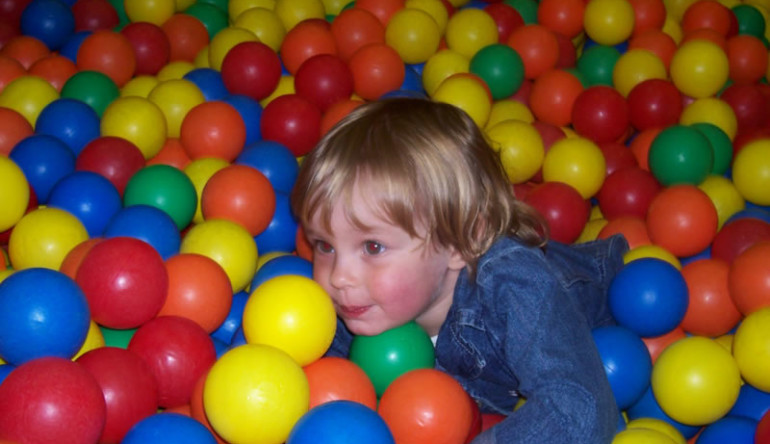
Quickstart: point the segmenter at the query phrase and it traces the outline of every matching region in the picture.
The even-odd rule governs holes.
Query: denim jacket
[[[475,280],[464,270],[455,287],[453,303],[439,333],[436,345],[436,367],[453,376],[478,403],[482,411],[504,414],[508,417],[476,438],[472,444],[535,444],[574,443],[595,444],[610,443],[616,431],[619,415],[603,366],[591,334],[591,329],[614,323],[607,304],[607,290],[612,279],[623,264],[622,256],[628,247],[624,239],[617,236],[608,240],[568,246],[551,241],[544,249],[529,247],[512,238],[499,239],[479,260]],[[352,336],[341,324],[328,355],[346,356]],[[514,407],[521,397],[527,400],[514,412]]]

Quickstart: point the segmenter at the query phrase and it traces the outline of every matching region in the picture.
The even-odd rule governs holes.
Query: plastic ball
[[[707,123],[712,124],[722,130],[730,140],[734,139],[737,132],[737,119],[735,113],[728,103],[718,98],[711,97],[697,99],[685,107],[680,117],[680,124],[685,125],[693,125],[701,123]]]
[[[110,219],[103,233],[104,238],[131,237],[146,242],[156,250],[161,257],[165,260],[178,253],[180,248],[181,238],[178,228],[171,217],[162,210],[149,205],[138,204],[129,206],[121,209]]]
[[[729,332],[741,320],[742,315],[731,297],[728,284],[730,265],[725,261],[718,259],[702,259],[686,264],[682,269],[682,275],[687,283],[689,294],[689,303],[687,311],[681,325],[684,330],[691,334],[712,337],[720,336]]]
[[[405,78],[405,68],[404,63],[397,51],[384,43],[371,43],[355,51],[348,60],[348,65],[353,75],[354,92],[362,98],[368,100],[376,100],[386,93],[398,89]]]
[[[726,416],[706,426],[698,436],[698,441],[702,444],[714,444],[724,442],[727,440],[734,443],[754,444],[755,431],[757,427],[757,421],[749,418],[732,416]]]
[[[657,418],[637,418],[627,422],[626,427],[627,430],[636,429],[644,429],[659,432],[663,434],[672,440],[674,444],[685,444],[686,440],[680,431],[674,426],[665,420]]]
[[[6,231],[15,225],[24,215],[27,209],[30,197],[30,188],[25,177],[23,170],[13,161],[4,156],[0,156],[0,205],[3,211],[0,214],[0,231]]]
[[[218,442],[214,436],[202,423],[187,415],[168,411],[164,411],[144,418],[136,423],[125,435],[121,442],[127,444],[159,444],[163,443],[174,444],[188,443],[193,444],[214,444]]]
[[[730,295],[741,313],[748,315],[760,309],[770,305],[770,286],[768,286],[767,277],[770,271],[767,260],[770,255],[770,240],[759,240],[738,254],[730,264],[729,281]]]
[[[124,206],[139,205],[149,205],[160,209],[167,213],[174,221],[180,231],[188,226],[192,220],[196,208],[197,198],[194,186],[189,178],[179,169],[166,165],[159,164],[144,167],[132,176],[126,186],[123,198]]]
[[[74,171],[75,163],[75,156],[65,143],[52,136],[44,135],[33,135],[19,142],[12,150],[8,157],[16,163],[23,172],[29,184],[34,191],[39,203],[47,203],[53,186],[61,179]]]
[[[607,172],[607,176],[615,172],[625,168],[631,168],[640,167],[633,152],[628,146],[617,142],[601,143],[599,147],[604,155],[606,163]]]
[[[261,140],[247,146],[239,155],[236,159],[234,163],[251,166],[261,172],[270,182],[273,188],[278,192],[290,193],[299,171],[299,166],[296,158],[287,147],[279,143],[265,140]]]
[[[613,69],[612,77],[613,85],[626,98],[634,87],[646,80],[653,79],[668,79],[668,71],[666,66],[663,61],[652,52],[642,49],[630,49],[619,57]]]
[[[21,113],[13,109],[5,107],[0,107],[0,153],[6,157],[17,143],[34,133],[32,126]]]
[[[404,6],[404,0],[359,0],[354,7],[366,10],[378,18],[378,20],[384,25],[386,25],[394,13]]]
[[[273,216],[265,230],[263,231],[254,238],[257,245],[258,249],[262,254],[274,252],[292,252],[296,250],[296,234],[298,229],[299,223],[291,209],[289,195],[280,192],[276,192],[276,207]]]
[[[359,403],[373,410],[377,409],[377,397],[372,382],[366,374],[358,365],[347,359],[329,356],[321,358],[302,368],[309,382],[310,398],[310,409],[320,405],[336,401],[347,401]]]
[[[649,153],[650,147],[653,141],[662,130],[662,128],[656,127],[640,131],[629,142],[628,147],[630,151],[635,159],[638,166],[643,169],[649,171]]]
[[[411,370],[429,368],[433,368],[434,360],[434,351],[432,342],[426,332],[414,322],[410,322],[403,325],[373,336],[354,336],[350,351],[350,359],[365,371],[374,385],[377,395],[381,396],[387,388],[395,379]]]
[[[587,35],[594,41],[600,44],[610,46],[618,44],[625,41],[631,36],[634,26],[634,10],[630,2],[623,0],[601,0],[588,2],[585,7],[583,24]]]
[[[770,241],[770,224],[760,219],[748,217],[728,221],[716,235],[711,247],[712,257],[723,260],[730,264],[742,253],[747,249],[759,242],[766,241]]]
[[[558,69],[554,69],[544,73],[535,79],[529,97],[529,104],[535,117],[539,120],[555,126],[566,126],[572,122],[574,102],[583,90],[583,86],[579,79],[572,73]]]
[[[27,75],[23,75],[8,83],[0,92],[0,107],[9,108],[23,115],[29,124],[34,128],[39,115],[46,106],[60,97],[57,90],[45,80],[37,76]]]
[[[558,40],[554,32],[544,26],[536,24],[526,24],[526,25],[516,28],[511,33],[506,44],[511,47],[518,53],[522,60],[524,67],[524,74],[526,79],[534,79],[549,70],[555,68],[559,58],[559,45]]]
[[[321,442],[334,442],[343,439],[349,439],[353,441],[360,441],[365,440],[374,444],[391,444],[395,443],[391,432],[381,416],[372,408],[354,401],[342,400],[335,400],[311,409],[297,421],[287,440],[287,444],[307,444]]]
[[[738,327],[733,340],[733,354],[744,380],[752,386],[766,392],[770,386],[770,381],[765,370],[770,360],[770,356],[767,351],[770,338],[767,333],[765,326],[770,314],[770,308],[764,307],[747,315]]]
[[[75,167],[76,171],[90,171],[100,174],[111,182],[122,196],[126,185],[131,176],[142,168],[145,164],[145,160],[140,150],[132,143],[122,138],[111,136],[97,137],[87,144],[77,157]]]
[[[345,62],[339,56],[328,54],[319,54],[308,59],[300,66],[295,75],[295,87],[297,94],[309,100],[320,110],[324,112],[332,105],[343,100],[349,99],[353,92],[353,75]]]
[[[600,85],[605,85],[612,86],[612,75],[615,64],[620,57],[620,52],[615,48],[611,46],[599,45],[595,45],[584,49],[576,61],[576,67],[587,86]]]
[[[237,14],[237,17],[232,17],[234,9],[234,2],[230,2],[229,6],[231,17],[231,21],[235,27],[246,29],[250,31],[256,35],[259,42],[263,43],[273,50],[274,52],[278,52],[286,34],[287,30],[280,18],[268,5],[252,7],[250,4],[248,8]]]
[[[85,38],[79,48],[76,62],[78,69],[82,71],[87,70],[100,72],[108,76],[118,87],[122,86],[132,78],[136,69],[136,58],[134,50],[128,38],[121,33],[108,30],[98,30]]]
[[[675,125],[663,129],[655,138],[650,146],[649,154],[649,164],[650,170],[658,181],[665,186],[677,184],[686,184],[697,185],[702,182],[713,169],[714,153],[708,138],[695,128],[682,125]]]
[[[729,62],[725,53],[720,47],[711,42],[703,40],[693,40],[683,44],[679,47],[671,61],[670,71],[672,81],[683,94],[696,98],[705,98],[713,95],[723,87],[729,76]]]
[[[206,101],[223,101],[229,94],[222,78],[221,72],[205,65],[201,65],[196,62],[197,66],[187,71],[183,74],[182,78],[193,82],[203,94]]]
[[[257,258],[257,248],[252,236],[242,227],[234,222],[218,219],[211,219],[192,226],[183,237],[180,249],[180,253],[197,253],[211,258],[221,266],[227,274],[234,292],[242,291],[251,281],[256,270]]]
[[[637,334],[626,328],[618,326],[608,326],[592,329],[592,336],[595,342],[614,396],[616,404],[620,410],[625,410],[641,398],[648,386],[652,368],[650,356],[645,345]]]
[[[679,257],[687,257],[703,251],[712,241],[716,234],[718,223],[718,218],[716,210],[708,195],[693,185],[673,185],[661,191],[651,202],[646,219],[650,239],[656,244],[660,245]]]
[[[70,250],[89,237],[85,227],[75,216],[64,210],[53,208],[41,207],[26,214],[17,222],[11,234],[8,245],[8,253],[12,265],[15,270],[40,267],[57,270]]]
[[[36,0],[29,3],[24,9],[20,18],[20,27],[23,34],[29,36],[33,37],[45,43],[48,48],[52,50],[57,50],[63,45],[75,30],[75,21],[74,16],[69,4],[58,0]]]
[[[192,62],[197,54],[209,43],[209,36],[205,26],[202,22],[192,15],[178,13],[173,15],[160,25],[168,39],[169,45],[169,61],[176,61],[183,60]]]
[[[321,112],[312,102],[297,94],[287,94],[276,98],[265,106],[260,123],[260,127],[264,140],[274,141],[285,145],[297,157],[304,155],[312,149],[320,138],[320,128]]]
[[[36,133],[53,136],[64,142],[73,152],[77,156],[85,145],[100,135],[100,124],[99,117],[95,111],[85,103],[74,99],[60,98],[48,104],[38,115],[35,128]]]
[[[264,43],[247,41],[236,44],[230,49],[224,57],[221,70],[224,83],[231,94],[242,94],[257,100],[261,100],[270,95],[276,88],[281,75],[281,64],[280,60],[274,51]]]
[[[200,21],[205,28],[208,34],[208,40],[212,39],[217,34],[228,26],[227,12],[216,6],[215,4],[202,2],[196,2],[184,10],[184,13],[192,16]]]
[[[63,86],[69,78],[77,72],[76,64],[67,57],[60,55],[50,55],[35,62],[29,69],[29,74],[41,77],[51,84],[57,91],[61,91]]]
[[[702,425],[711,423],[725,415],[733,405],[738,397],[741,381],[741,375],[736,361],[728,351],[711,339],[699,336],[691,336],[676,342],[662,352],[653,368],[651,381],[653,393],[661,408],[674,419],[688,425]]]
[[[148,22],[159,26],[171,17],[175,11],[175,4],[174,0],[133,0],[125,3],[125,13],[131,22]]]
[[[712,174],[697,186],[708,195],[717,210],[718,220],[718,227],[721,231],[728,219],[745,208],[745,201],[731,181],[725,177]]]
[[[627,133],[629,126],[629,107],[624,97],[616,90],[610,87],[601,85],[586,88],[575,98],[573,106],[571,119],[573,126],[577,133],[592,140],[597,143],[610,142],[618,140]]]
[[[192,161],[182,169],[193,184],[196,192],[197,201],[195,213],[193,217],[193,222],[197,224],[203,221],[200,203],[200,199],[203,189],[210,178],[213,174],[221,169],[231,164],[223,159],[212,157],[203,157]]]
[[[506,43],[513,30],[525,24],[524,18],[522,16],[513,6],[502,2],[497,3],[489,3],[482,9],[490,15],[497,25],[498,33],[498,39],[499,43]]]
[[[589,214],[589,204],[575,188],[563,182],[553,181],[548,181],[537,186],[524,197],[523,201],[535,208],[542,216],[548,225],[550,238],[563,243],[573,243],[582,232],[588,220]]]
[[[656,430],[645,428],[629,428],[621,431],[613,437],[612,444],[638,444],[642,443],[651,444],[675,444],[675,441],[671,440],[665,433]]]
[[[504,120],[484,130],[486,135],[490,141],[491,145],[499,155],[508,179],[514,184],[523,183],[529,180],[540,170],[545,154],[544,144],[540,135],[532,125],[516,120]]]
[[[115,347],[102,347],[88,352],[78,358],[76,362],[93,375],[105,395],[106,409],[106,420],[99,441],[104,442],[120,442],[131,427],[141,420],[155,413],[158,407],[158,392],[157,383],[148,366],[134,353]]]
[[[441,38],[441,32],[437,23],[427,12],[414,8],[405,8],[395,12],[386,26],[385,35],[385,42],[397,51],[403,61],[408,64],[423,63],[438,49]]]
[[[191,81],[183,79],[170,79],[160,82],[151,89],[146,97],[150,101],[158,107],[164,115],[167,125],[167,136],[170,138],[179,138],[183,120],[192,109],[205,101],[205,97],[198,87]]]
[[[105,111],[110,104],[120,96],[120,90],[114,81],[104,74],[97,71],[79,71],[71,76],[65,83],[61,90],[61,97],[76,99],[84,102],[94,109],[100,117],[103,117]],[[123,112],[129,111],[126,108]],[[105,136],[109,134],[101,134]]]
[[[573,0],[564,2],[555,0],[546,0],[541,2],[537,10],[538,22],[542,25],[571,39],[575,37],[583,31],[584,17],[586,6],[585,2]]]
[[[609,220],[622,216],[632,216],[640,218],[644,218],[652,201],[662,187],[652,174],[637,167],[630,167],[615,171],[607,177],[597,195],[598,203],[604,217]]]
[[[288,275],[301,276],[312,279],[312,262],[303,258],[290,254],[282,254],[265,261],[258,269],[250,285],[250,289],[253,291],[263,283],[277,276]]]
[[[456,12],[449,17],[445,33],[446,44],[448,48],[468,58],[472,58],[480,49],[492,44],[498,43],[499,38],[498,33],[497,24],[491,16],[482,9],[466,8]]]
[[[451,76],[442,81],[431,97],[434,101],[451,104],[465,111],[476,124],[480,127],[484,127],[489,117],[491,111],[492,99],[488,89],[484,82],[473,74],[459,73]]]
[[[120,19],[117,12],[110,2],[105,0],[77,0],[71,6],[72,13],[75,21],[75,31],[78,32],[86,30],[91,31],[102,29],[110,29],[118,26]]]
[[[742,384],[738,399],[728,414],[728,416],[739,416],[749,418],[760,422],[770,405],[770,395],[766,392],[760,390],[748,384]]]
[[[759,205],[770,205],[770,184],[770,144],[770,140],[766,139],[758,139],[745,145],[737,153],[733,161],[732,172],[733,183],[744,198],[749,202]]]
[[[122,28],[120,32],[126,37],[134,50],[136,65],[134,75],[155,75],[170,59],[170,46],[168,37],[161,27],[157,24],[146,22],[134,22]]]
[[[555,142],[546,153],[543,164],[543,180],[548,181],[558,181],[568,184],[577,190],[584,199],[594,196],[600,189],[604,181],[606,170],[605,160],[601,151],[596,144],[588,139],[577,137],[575,138],[566,138]]]
[[[378,18],[366,9],[360,8],[351,8],[343,10],[332,22],[330,28],[337,50],[337,55],[344,60],[348,61],[355,51],[366,45],[372,43],[385,43],[385,28]]]
[[[0,386],[0,392],[3,402],[0,406],[0,436],[10,442],[66,442],[74,444],[96,443],[105,423],[106,411],[104,395],[97,382],[91,374],[81,366],[67,359],[59,357],[42,357],[21,365],[8,375]]]
[[[39,39],[32,36],[23,35],[19,35],[12,38],[4,44],[0,54],[17,61],[23,68],[28,70],[35,62],[51,54],[51,50]]]
[[[215,431],[224,439],[231,442],[248,442],[270,444],[278,444],[285,441],[295,423],[308,411],[309,393],[308,382],[301,367],[286,353],[268,345],[246,344],[230,349],[215,362],[206,378],[203,393],[203,403],[206,415]]]
[[[641,399],[626,411],[628,418],[632,421],[639,419],[655,419],[666,423],[674,427],[685,439],[689,439],[695,436],[702,428],[701,426],[694,426],[683,424],[673,419],[665,413],[656,400],[651,387],[648,387]],[[655,429],[667,436],[671,436],[661,430]],[[633,427],[635,430],[640,428]],[[685,336],[682,333],[682,338]]]
[[[160,108],[148,99],[139,97],[121,97],[110,103],[104,111],[101,123],[101,136],[111,136],[120,137],[129,141],[138,147],[146,159],[154,157],[162,148],[167,136],[167,126],[165,117]]]
[[[76,171],[66,176],[56,183],[51,191],[48,206],[63,209],[74,215],[82,222],[90,237],[96,237],[101,236],[110,221],[122,207],[122,200],[119,192],[110,181],[96,173],[85,171]]]
[[[281,59],[287,71],[292,75],[294,75],[303,62],[314,55],[323,54],[336,54],[336,44],[328,22],[320,19],[310,19],[304,21],[289,29],[284,38],[279,51],[281,55]]]
[[[472,420],[471,400],[461,385],[447,373],[431,368],[412,370],[402,375],[392,382],[382,395],[377,411],[387,424],[397,442],[462,442],[468,436]]]
[[[663,248],[659,246],[651,244],[641,245],[626,252],[623,256],[624,264],[626,264],[634,260],[645,258],[655,258],[663,260],[671,264],[679,270],[682,269],[681,261],[675,256]]]

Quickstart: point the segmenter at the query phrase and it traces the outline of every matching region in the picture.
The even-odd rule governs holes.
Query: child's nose
[[[338,258],[334,263],[330,275],[330,284],[336,288],[342,288],[347,287],[353,284],[354,280],[351,266]]]

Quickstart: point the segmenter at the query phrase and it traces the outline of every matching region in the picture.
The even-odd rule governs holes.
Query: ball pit
[[[90,330],[76,357],[117,345],[126,348],[136,328],[170,315],[187,318],[215,339],[217,363],[255,331],[256,320],[241,326],[247,294],[278,275],[312,277],[311,254],[287,200],[302,158],[337,121],[364,101],[408,95],[452,103],[468,112],[489,138],[519,196],[545,214],[554,239],[570,243],[624,234],[633,248],[624,258],[626,271],[655,258],[677,269],[688,286],[687,313],[664,335],[641,337],[654,364],[652,386],[637,402],[623,401],[628,423],[614,442],[734,442],[767,439],[770,421],[758,413],[742,423],[719,417],[729,406],[735,378],[727,359],[712,347],[679,346],[688,334],[730,347],[746,387],[768,393],[765,323],[767,259],[769,193],[768,5],[760,1],[675,0],[505,1],[457,0],[254,0],[208,1],[25,0],[0,2],[0,264],[0,290],[31,269],[56,269],[82,287],[90,269],[94,279],[125,273],[136,264],[125,251],[112,259],[112,271],[95,271],[90,253],[120,240],[142,241],[150,261],[168,274],[168,284],[150,300],[136,301],[145,315],[124,325],[89,306]],[[38,415],[32,423],[43,439],[96,442],[95,433],[114,441],[152,442],[151,434],[186,436],[187,442],[284,441],[303,408],[284,416],[217,399],[248,362],[232,363],[205,413],[202,376],[197,411],[192,400],[167,410],[193,414],[193,422],[167,412],[158,416],[145,398],[143,413],[114,426],[111,408],[130,408],[134,401],[108,403],[105,424],[72,424]],[[272,396],[270,402],[303,401],[303,379],[291,365],[286,375],[261,374],[235,384],[235,393],[264,379],[293,380],[300,392]],[[291,342],[295,347],[313,349],[306,368],[325,362],[317,334],[303,330]],[[237,166],[262,173],[259,194],[241,180],[212,180]],[[309,415],[304,434],[333,433],[346,423]],[[713,385],[699,388],[684,381],[686,370],[665,368],[678,359],[689,364],[691,373],[711,380]],[[23,380],[10,379],[19,394],[30,386],[54,387],[41,373]],[[626,299],[660,277],[644,274],[623,288]],[[94,386],[73,382],[55,403],[62,409],[74,398],[74,387],[91,392]],[[267,208],[234,214],[244,192]],[[45,331],[51,345],[77,342],[52,326]],[[33,432],[0,425],[0,442]],[[123,382],[147,375],[124,359]],[[394,409],[407,412],[403,426],[419,415],[402,399]],[[271,437],[253,435],[254,417],[267,418],[264,428]],[[150,167],[165,167],[166,178],[146,179]],[[333,372],[324,390],[352,377]],[[681,304],[664,310],[657,322],[680,314]],[[108,370],[89,369],[101,384]],[[280,326],[263,325],[264,334],[276,335]],[[20,335],[24,329],[10,321],[1,323]],[[16,320],[21,309],[8,309],[3,315]],[[36,348],[25,341],[24,354]]]

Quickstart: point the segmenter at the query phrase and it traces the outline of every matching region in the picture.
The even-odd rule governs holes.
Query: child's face
[[[314,278],[331,296],[338,314],[354,334],[375,335],[415,319],[431,336],[437,334],[451,304],[456,280],[465,263],[453,249],[436,249],[424,244],[421,239],[411,237],[406,231],[384,219],[367,204],[360,191],[356,191],[351,204],[355,209],[356,215],[368,229],[362,230],[348,220],[340,203],[335,204],[331,218],[331,232],[327,232],[317,218],[311,219],[305,229],[314,250]]]

